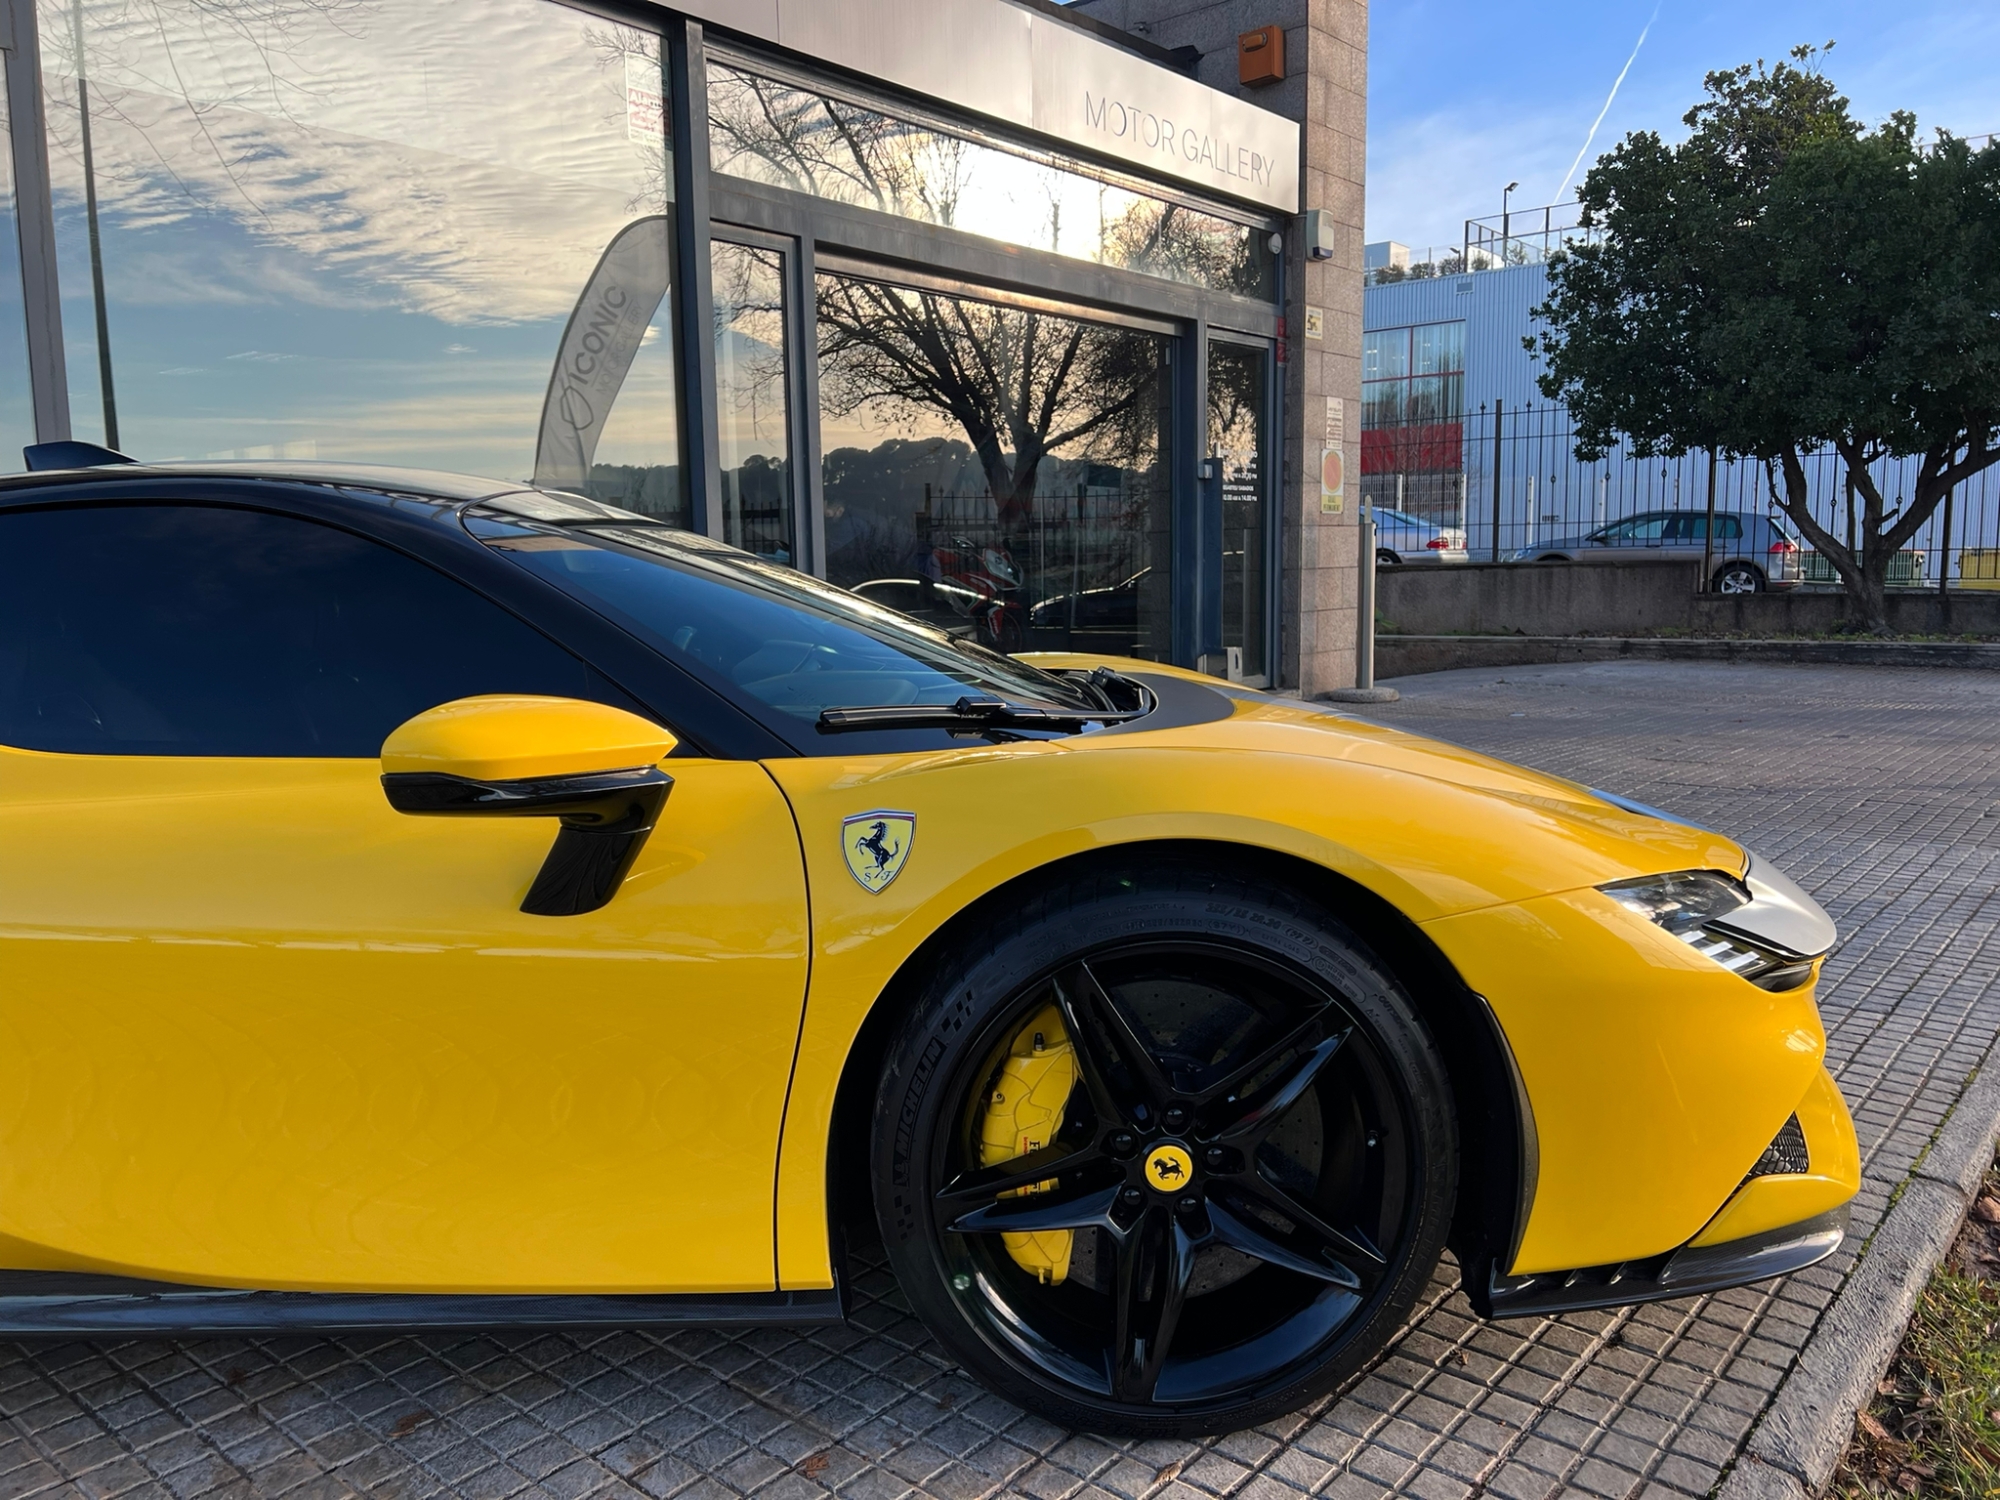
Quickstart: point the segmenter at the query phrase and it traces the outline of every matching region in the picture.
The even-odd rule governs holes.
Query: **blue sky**
[[[1549,0],[1497,5],[1486,0],[1397,0],[1371,7],[1367,236],[1423,247],[1459,243],[1464,218],[1499,213],[1503,186],[1517,179],[1514,209],[1549,203],[1655,6],[1655,0]],[[1992,0],[1660,0],[1656,19],[1590,149],[1593,157],[1633,130],[1652,128],[1673,139],[1685,133],[1679,119],[1698,98],[1704,72],[1757,58],[1776,59],[1796,43],[1837,40],[1827,68],[1862,118],[1873,124],[1898,107],[1915,110],[1923,127],[1942,126],[1958,134],[2000,133],[2000,4]]]

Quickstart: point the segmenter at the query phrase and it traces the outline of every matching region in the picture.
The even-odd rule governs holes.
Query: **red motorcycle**
[[[1022,574],[1005,546],[980,544],[967,537],[958,536],[934,546],[921,568],[960,612],[975,622],[980,642],[1003,652],[1021,651],[1027,643],[1027,612],[1022,597]]]

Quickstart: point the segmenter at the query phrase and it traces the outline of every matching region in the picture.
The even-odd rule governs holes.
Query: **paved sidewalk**
[[[1069,1435],[987,1396],[940,1357],[879,1269],[862,1275],[855,1324],[841,1332],[248,1341],[0,1348],[0,1494],[371,1495],[939,1496],[1400,1495],[1704,1494],[1714,1485],[1854,1260],[1846,1253],[1783,1284],[1619,1312],[1483,1325],[1471,1317],[1446,1267],[1413,1325],[1370,1373],[1341,1397],[1280,1425],[1207,1443],[1115,1443]],[[1624,663],[1461,672],[1399,680],[1404,700],[1369,714],[1683,812],[1736,834],[1820,896],[1844,932],[1821,989],[1832,1063],[1856,1116],[1867,1174],[1854,1228],[1867,1234],[1999,1030],[2000,673]]]

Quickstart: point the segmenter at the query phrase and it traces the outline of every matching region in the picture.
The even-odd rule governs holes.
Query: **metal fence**
[[[1644,460],[1620,449],[1593,463],[1576,459],[1574,428],[1565,407],[1528,405],[1521,408],[1479,409],[1452,421],[1425,420],[1363,426],[1361,492],[1377,509],[1394,509],[1436,525],[1464,529],[1470,560],[1495,560],[1580,537],[1646,512],[1706,513],[1710,471],[1707,453]],[[1920,528],[1890,571],[1891,586],[2000,589],[2000,465],[1964,483]],[[1806,465],[1813,517],[1843,541],[1853,538],[1862,501],[1852,490],[1839,455],[1831,449],[1812,455]],[[1789,534],[1798,531],[1771,499],[1770,479],[1760,462],[1724,458],[1713,466],[1717,514],[1774,518]],[[1892,510],[1909,501],[1918,460],[1881,460],[1869,470]],[[1838,585],[1837,573],[1808,546],[1803,573],[1807,584]]]
[[[1369,250],[1381,256],[1379,263],[1372,259],[1364,270],[1364,284],[1371,286],[1544,263],[1570,243],[1594,238],[1600,231],[1580,225],[1581,204],[1568,202],[1464,221],[1463,236],[1458,245],[1415,247],[1388,242]]]

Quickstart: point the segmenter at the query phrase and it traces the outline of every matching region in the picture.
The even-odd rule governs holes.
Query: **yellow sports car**
[[[1203,1434],[1264,1420],[1327,1392],[1383,1347],[1450,1246],[1475,1306],[1494,1317],[1685,1295],[1797,1270],[1838,1245],[1859,1171],[1851,1120],[1828,1073],[1812,986],[1835,931],[1811,898],[1731,840],[1609,795],[1423,739],[1148,662],[999,656],[801,574],[594,501],[491,481],[360,468],[115,465],[81,446],[35,451],[47,468],[0,484],[0,1336],[825,1321],[841,1317],[842,1233],[868,1206],[909,1300],[955,1359],[998,1392],[1073,1428]]]

